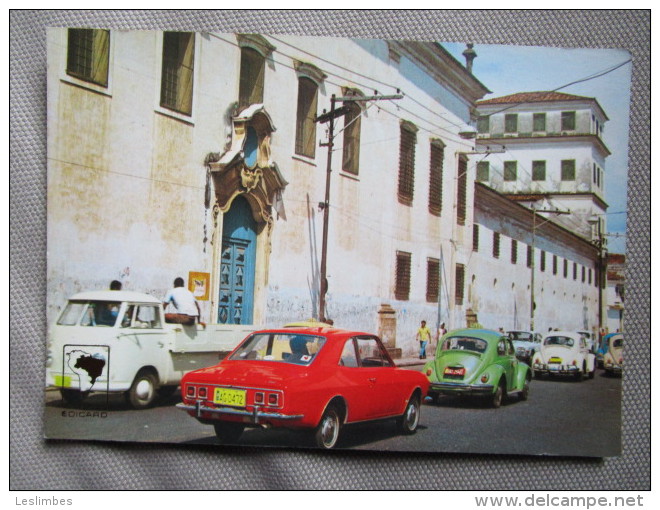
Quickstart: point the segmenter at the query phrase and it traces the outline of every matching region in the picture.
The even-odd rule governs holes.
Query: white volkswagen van
[[[127,291],[92,291],[73,295],[49,331],[46,387],[59,389],[66,403],[77,404],[91,392],[124,393],[128,402],[135,408],[149,407],[158,395],[168,395],[176,391],[181,378],[186,372],[216,364],[246,336],[257,328],[250,326],[214,324],[204,327],[165,323],[163,305],[159,300],[147,294]]]

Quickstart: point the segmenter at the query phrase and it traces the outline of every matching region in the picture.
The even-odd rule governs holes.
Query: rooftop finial
[[[467,43],[467,48],[462,54],[466,60],[466,68],[468,72],[472,73],[473,61],[477,56],[476,52],[473,48],[474,44],[472,43]]]

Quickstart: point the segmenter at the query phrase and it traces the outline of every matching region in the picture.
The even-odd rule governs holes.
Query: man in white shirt
[[[200,308],[192,292],[185,288],[183,278],[177,277],[174,281],[174,288],[168,291],[163,302],[163,306],[166,307],[171,304],[176,313],[165,313],[165,321],[168,323],[175,323],[185,325],[194,325],[199,318],[200,314]]]

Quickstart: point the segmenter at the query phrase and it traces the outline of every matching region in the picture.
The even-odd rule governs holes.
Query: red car
[[[329,450],[336,445],[343,424],[396,417],[400,431],[405,434],[414,434],[419,423],[421,405],[428,389],[428,379],[420,372],[397,368],[378,337],[369,334],[326,327],[307,327],[257,331],[250,335],[219,365],[187,373],[181,383],[183,402],[177,406],[202,423],[213,425],[219,441],[223,443],[236,442],[246,427],[278,427],[314,430],[316,445]]]

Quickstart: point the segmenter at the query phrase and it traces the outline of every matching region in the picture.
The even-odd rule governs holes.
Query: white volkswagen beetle
[[[587,377],[593,378],[595,373],[595,355],[589,351],[585,338],[579,332],[561,331],[552,331],[544,335],[541,347],[534,355],[532,364],[536,378],[546,374],[551,376],[558,375],[572,376],[579,381]]]
[[[623,367],[623,334],[618,334],[611,335],[608,340],[607,350],[603,358],[603,367],[608,375],[615,374],[621,374]]]

